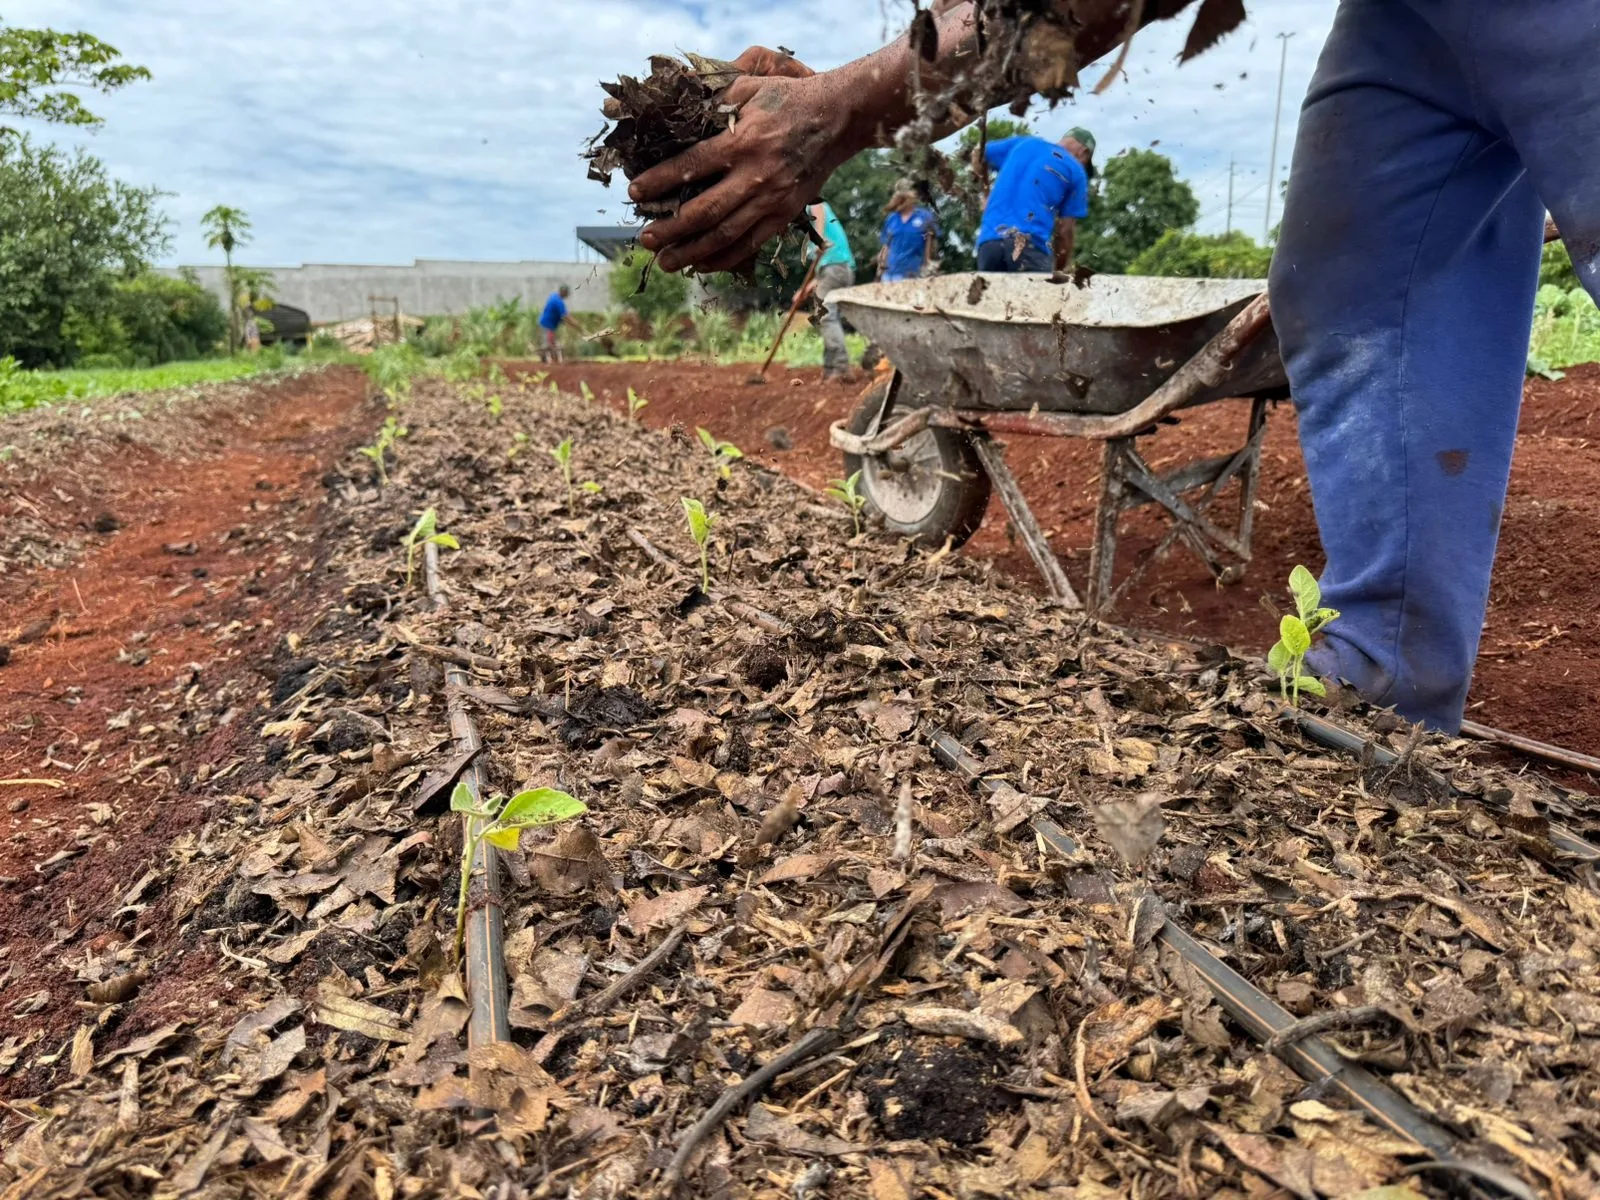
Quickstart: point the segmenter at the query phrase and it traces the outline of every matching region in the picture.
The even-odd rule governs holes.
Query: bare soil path
[[[155,910],[139,911],[149,871],[209,814],[193,787],[228,766],[247,713],[256,707],[274,645],[317,614],[315,522],[323,497],[322,474],[346,455],[367,424],[365,376],[341,369],[237,390],[235,403],[209,407],[198,440],[188,414],[173,423],[173,442],[145,432],[142,443],[91,440],[0,488],[0,510],[25,513],[43,530],[60,565],[0,578],[0,731],[0,946],[0,1040],[70,1032],[83,988],[71,979],[71,959],[138,937],[160,937]],[[188,965],[164,976],[171,1004],[147,996],[149,1020],[194,998],[183,993]]]
[[[1468,715],[1477,721],[1588,753],[1600,752],[1600,640],[1595,637],[1600,600],[1600,366],[1583,366],[1556,382],[1533,380],[1528,385],[1490,607]],[[620,407],[630,385],[650,400],[642,419],[656,427],[704,425],[760,461],[815,488],[840,474],[840,455],[827,444],[828,425],[851,412],[864,385],[823,383],[819,371],[774,368],[767,386],[747,386],[749,367],[675,363],[567,363],[550,372],[567,391],[586,381],[600,401]],[[1242,584],[1219,590],[1204,566],[1182,551],[1153,567],[1117,614],[1127,625],[1244,647],[1264,647],[1272,638],[1273,619],[1260,607],[1263,594],[1277,595],[1296,562],[1319,568],[1321,551],[1290,405],[1283,404],[1269,421],[1253,563]],[[1069,574],[1080,585],[1086,577],[1099,470],[1099,444],[1076,440],[1015,439],[1007,449],[1013,467]],[[1232,450],[1242,438],[1243,406],[1223,404],[1195,411],[1146,442],[1146,453],[1157,466]],[[999,501],[967,552],[995,559],[1006,570],[1031,580],[1034,572],[1023,550],[1010,537]],[[1160,536],[1155,518],[1141,514],[1124,543],[1125,557]]]

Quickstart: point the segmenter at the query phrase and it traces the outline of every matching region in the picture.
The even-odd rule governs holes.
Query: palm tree
[[[226,288],[229,299],[229,314],[228,335],[230,356],[237,351],[237,294],[232,256],[234,249],[248,244],[251,239],[251,222],[242,210],[224,205],[217,205],[202,217],[201,223],[209,248],[221,248],[225,255],[225,274]]]

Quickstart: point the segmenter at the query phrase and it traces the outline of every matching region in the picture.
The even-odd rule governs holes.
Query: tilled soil
[[[723,482],[691,439],[662,437],[570,396],[510,392],[502,414],[429,383],[411,399],[392,485],[379,492],[364,459],[347,459],[316,533],[344,601],[298,628],[236,769],[205,781],[208,821],[172,847],[147,895],[164,928],[115,952],[72,946],[86,979],[136,969],[158,990],[180,953],[212,953],[203,982],[244,1017],[193,1007],[136,1027],[143,999],[88,1001],[73,1035],[6,1045],[5,1068],[53,1089],[4,1113],[6,1195],[161,1194],[657,1196],[675,1153],[723,1093],[793,1044],[825,1045],[712,1126],[682,1163],[684,1196],[1108,1196],[1441,1195],[1456,1175],[1423,1166],[1441,1151],[1521,1177],[1533,1192],[1596,1195],[1600,910],[1570,835],[1600,836],[1581,800],[1538,779],[1469,763],[1470,748],[1346,711],[1337,719],[1403,756],[1392,770],[1313,748],[1282,720],[1252,668],[1222,652],[1097,629],[1052,609],[977,558],[921,554],[847,526],[786,479],[743,463]],[[474,655],[474,682],[452,695],[477,718],[492,788],[561,787],[589,811],[504,855],[513,1041],[467,1051],[465,996],[450,959],[460,827],[441,813],[458,760],[446,734],[440,653]],[[1338,1087],[1309,1086],[1235,1027],[1204,980],[1218,958],[1295,1015],[1343,1012],[1328,1038],[1431,1121],[1432,1152],[1343,1108]],[[448,612],[436,614],[407,574],[400,536],[425,504],[463,549],[442,555]],[[716,519],[708,562],[721,602],[698,595],[680,496],[702,498]],[[933,735],[953,735],[1004,787],[985,801],[927,751]],[[574,441],[574,492],[544,451]],[[1180,952],[1167,920],[1196,934],[1207,953]]]
[[[0,805],[0,942],[7,949],[0,965],[0,1067],[40,1054],[41,1040],[68,1036],[82,1016],[85,954],[105,960],[131,941],[166,942],[159,896],[173,845],[191,843],[214,802],[200,794],[208,776],[239,770],[236,743],[245,735],[274,645],[328,601],[316,586],[313,528],[324,496],[321,475],[346,456],[365,420],[365,376],[343,370],[227,389],[202,398],[138,397],[143,414],[125,424],[106,413],[40,415],[4,430],[20,447],[0,503],[19,519],[6,544],[14,562],[42,560],[54,564],[31,572],[12,569],[0,581],[0,639],[9,649],[0,673]],[[161,987],[172,993],[146,1010],[188,1006],[198,993],[175,986],[191,971],[203,971],[217,952],[208,948],[167,960]],[[49,1072],[22,1072],[0,1082],[12,1094],[38,1084]]]
[[[1563,381],[1529,381],[1487,622],[1468,712],[1475,721],[1592,754],[1600,745],[1600,584],[1600,365],[1573,367]],[[630,385],[650,401],[641,418],[655,427],[704,425],[764,463],[818,489],[840,474],[840,454],[827,444],[828,426],[851,413],[865,384],[822,383],[819,371],[773,368],[767,386],[747,386],[751,367],[676,363],[569,363],[543,369],[569,390],[585,381],[601,401],[621,406]],[[1204,565],[1181,549],[1153,568],[1120,607],[1116,619],[1133,626],[1261,650],[1275,638],[1275,618],[1262,611],[1263,596],[1282,604],[1283,581],[1297,562],[1318,569],[1322,555],[1289,404],[1276,407],[1269,421],[1254,540],[1254,560],[1241,584],[1219,589]],[[1099,444],[1080,440],[1016,438],[1007,446],[1009,461],[1075,586],[1086,580],[1100,467]],[[1244,406],[1220,404],[1186,414],[1143,444],[1142,452],[1158,468],[1233,450],[1243,440]],[[1024,550],[1011,537],[998,499],[966,552],[993,560],[1031,587],[1037,576]],[[1147,510],[1130,518],[1120,562],[1154,543],[1164,526]]]

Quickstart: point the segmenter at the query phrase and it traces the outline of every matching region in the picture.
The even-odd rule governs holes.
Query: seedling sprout
[[[710,454],[715,468],[720,478],[726,481],[731,479],[731,463],[744,457],[739,448],[730,442],[720,441],[705,428],[697,427],[696,432],[702,444]]]
[[[698,548],[702,573],[701,588],[702,593],[709,595],[710,584],[708,550],[709,540],[715,517],[707,512],[701,500],[684,497],[680,499],[685,510],[690,533]]]
[[[1280,639],[1268,653],[1268,665],[1278,676],[1282,698],[1298,706],[1301,691],[1324,697],[1326,690],[1321,680],[1303,673],[1304,657],[1311,647],[1313,635],[1340,616],[1338,611],[1321,606],[1321,587],[1309,570],[1298,564],[1291,573],[1289,582],[1298,613],[1282,616],[1280,623]]]
[[[432,544],[448,549],[459,550],[459,544],[455,536],[437,531],[437,514],[435,509],[430,507],[423,512],[405,540],[407,555],[406,588],[410,589],[414,576],[416,557],[423,547]]]
[[[859,469],[845,479],[832,481],[825,489],[825,494],[837,500],[848,509],[852,518],[856,536],[861,533],[861,515],[867,499],[858,489],[862,473]]]
[[[456,784],[451,796],[451,810],[467,817],[459,886],[455,946],[456,960],[460,961],[464,953],[466,918],[473,864],[482,841],[511,852],[518,849],[521,831],[575,818],[587,811],[587,805],[564,792],[546,787],[524,791],[509,798],[493,797],[483,809],[476,806],[471,790],[464,781]]]
[[[639,415],[643,408],[647,407],[649,402],[645,397],[636,393],[631,386],[627,390],[627,410],[630,420],[639,420]]]
[[[385,459],[387,451],[396,443],[398,439],[407,435],[409,429],[399,424],[395,416],[391,415],[385,419],[373,445],[360,447],[358,451],[374,461],[378,469],[380,485],[387,485],[387,479]]]

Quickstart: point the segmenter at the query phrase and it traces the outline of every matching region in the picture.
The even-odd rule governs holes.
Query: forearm
[[[1056,271],[1065,271],[1071,268],[1075,250],[1075,236],[1076,224],[1075,220],[1068,219],[1058,222],[1055,229],[1054,244],[1055,265]]]

